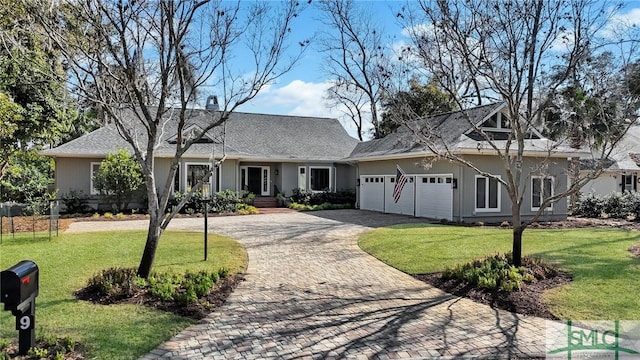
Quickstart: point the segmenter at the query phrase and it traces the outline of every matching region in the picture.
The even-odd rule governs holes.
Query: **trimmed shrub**
[[[135,192],[142,186],[144,182],[142,174],[142,170],[140,166],[127,150],[121,148],[118,152],[108,154],[106,159],[101,162],[98,172],[93,177],[95,187],[106,200],[110,202],[114,210],[118,212],[126,210]]]
[[[324,204],[329,204],[334,205],[338,204],[342,205],[346,204],[350,204],[349,208],[353,207],[356,200],[356,196],[354,192],[347,191],[331,192],[315,192],[298,189],[293,189],[290,199],[292,203],[296,203],[300,205],[319,206],[324,206]]]
[[[238,213],[242,210],[246,213],[258,213],[253,207],[248,205],[256,195],[245,191],[237,192],[229,190],[216,193],[208,202],[208,213]],[[205,210],[203,195],[201,191],[196,191],[180,210],[179,213],[192,215],[198,213],[202,214]],[[167,211],[173,210],[187,195],[187,193],[179,192],[175,192],[169,201]]]
[[[593,218],[597,218],[601,216],[601,215],[604,210],[604,203],[603,199],[599,196],[594,194],[589,194],[585,195],[581,195],[571,213],[576,216],[581,216]]]
[[[100,271],[89,279],[87,287],[92,290],[103,296],[108,296],[116,298],[124,298],[132,296],[135,292],[139,290],[137,272],[135,268],[123,268],[115,267]]]
[[[571,210],[571,215],[594,218],[598,218],[604,215],[610,218],[617,218],[624,219],[631,215],[635,215],[636,219],[640,221],[640,194],[633,192],[619,192],[604,196],[600,196],[592,194],[581,195],[577,203]]]
[[[68,193],[63,195],[61,199],[66,208],[66,212],[69,214],[81,214],[85,213],[88,209],[88,200],[86,195],[83,191],[79,190],[70,190]]]
[[[353,208],[353,204],[337,204],[325,203],[318,205],[310,205],[300,204],[293,202],[289,204],[289,208],[300,211],[310,211],[327,210],[342,209],[346,209]]]
[[[465,281],[474,286],[491,290],[500,290],[508,292],[520,290],[523,282],[530,283],[536,280],[534,276],[526,267],[516,267],[511,264],[511,255],[506,255],[498,254],[486,258],[445,270],[442,275],[444,280],[455,279],[461,281]]]

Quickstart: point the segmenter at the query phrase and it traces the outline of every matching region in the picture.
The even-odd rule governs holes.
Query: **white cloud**
[[[274,85],[267,87],[253,100],[248,104],[245,110],[256,112],[296,115],[327,117],[327,108],[324,104],[325,91],[329,88],[330,84],[327,82],[318,83],[306,82],[299,80],[294,80],[280,88]]]
[[[626,13],[622,13],[618,14],[613,17],[612,22],[615,22],[631,26],[633,25],[637,26],[640,25],[640,8],[632,8]]]
[[[294,80],[280,87],[273,85],[264,88],[258,96],[239,110],[244,111],[258,113],[316,117],[335,118],[339,119],[349,134],[354,137],[357,137],[357,130],[350,120],[344,118],[344,113],[338,109],[330,107],[325,100],[326,93],[327,89],[331,86],[331,82],[327,81],[317,83],[298,80]]]

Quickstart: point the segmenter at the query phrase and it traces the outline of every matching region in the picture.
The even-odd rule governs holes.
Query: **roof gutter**
[[[418,152],[372,156],[356,157],[350,157],[344,160],[350,162],[363,162],[400,159],[424,157],[432,157],[437,155],[435,153],[428,151]],[[559,152],[537,151],[525,151],[524,156],[527,157],[540,157],[561,158],[576,157],[581,155],[581,152]],[[498,156],[497,151],[490,149],[462,149],[452,153],[456,155],[473,155],[494,156]]]

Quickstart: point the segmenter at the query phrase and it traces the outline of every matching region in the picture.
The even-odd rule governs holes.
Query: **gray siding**
[[[159,190],[163,189],[168,175],[171,162],[171,159],[165,158],[156,158],[154,166],[154,175],[157,189]],[[174,189],[176,192],[182,189]],[[180,171],[180,169],[177,170]]]
[[[363,162],[359,163],[359,176],[364,175],[396,175],[396,165],[400,166],[404,172],[408,175],[435,174],[453,174],[453,178],[457,179],[460,178],[462,171],[461,166],[447,161],[441,161],[434,163],[429,170],[421,164],[423,159],[416,158],[412,159],[405,159],[381,161],[369,162]],[[461,221],[461,209],[460,184],[458,188],[453,190],[453,218],[457,221]]]
[[[298,163],[281,163],[281,184],[279,187],[281,192],[282,192],[287,196],[291,195],[293,189],[298,188],[298,166],[302,165]]]
[[[505,186],[500,186],[500,212],[476,212],[475,205],[475,181],[477,173],[468,167],[447,161],[437,161],[428,168],[422,165],[422,158],[394,160],[363,162],[358,163],[358,176],[365,175],[396,175],[396,164],[401,167],[407,175],[434,174],[452,174],[458,185],[453,191],[453,216],[456,221],[472,222],[479,221],[494,222],[506,220],[511,220],[511,202]],[[523,203],[521,209],[521,214],[526,218],[532,216],[535,212],[531,207],[531,175],[540,175],[535,172],[542,159],[536,158],[526,158],[520,189],[524,189]],[[554,177],[554,193],[566,191],[567,187],[567,178],[566,174],[567,164],[567,159],[552,159],[552,163],[548,164],[546,175]],[[506,173],[499,158],[491,156],[469,156],[468,159],[484,171],[506,178]],[[551,220],[567,218],[567,200],[563,198],[553,205],[553,209],[545,212],[541,220]]]
[[[63,196],[72,190],[81,191],[86,195],[90,195],[91,162],[99,162],[103,159],[69,158],[56,158],[55,184],[58,191],[59,196]]]
[[[506,187],[501,185],[500,212],[475,212],[475,180],[477,173],[468,167],[463,167],[462,179],[458,182],[463,184],[462,188],[463,198],[469,201],[463,201],[462,220],[479,221],[496,221],[511,220],[511,202]],[[521,208],[521,215],[525,218],[533,216],[536,211],[531,209],[531,176],[541,175],[538,169],[543,158],[524,158],[522,178],[519,185],[520,191],[524,191],[523,202]],[[552,161],[545,172],[546,176],[552,176],[554,180],[554,193],[564,192],[567,188],[567,178],[566,171],[568,164],[567,159],[547,159]],[[484,171],[500,176],[506,180],[506,173],[502,165],[496,157],[482,156],[476,156],[467,158]],[[553,209],[544,213],[541,220],[565,219],[567,215],[567,199],[563,198],[553,205]]]
[[[221,190],[229,189],[235,191],[239,191],[239,175],[238,160],[226,160],[222,163],[221,172]]]
[[[344,164],[336,164],[336,180],[335,189],[338,191],[355,191],[357,178],[357,167],[352,165]]]

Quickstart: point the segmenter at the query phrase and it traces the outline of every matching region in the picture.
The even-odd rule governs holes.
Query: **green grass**
[[[16,234],[15,241],[7,235],[0,246],[0,268],[5,269],[23,259],[34,261],[40,268],[40,293],[36,300],[36,337],[41,338],[59,338],[68,337],[86,346],[90,357],[103,359],[112,358],[138,358],[194,322],[194,321],[168,313],[136,305],[98,305],[74,299],[73,292],[85,285],[88,279],[99,270],[111,267],[138,267],[146,238],[146,231],[119,231],[98,233],[64,234],[49,241],[48,234],[37,234],[36,241],[30,234]],[[165,232],[160,241],[153,270],[161,272],[178,272],[206,270],[216,270],[224,266],[232,273],[243,272],[247,262],[246,252],[240,244],[228,238],[211,234],[208,241],[209,253],[208,262],[203,262],[203,234],[191,232]],[[0,345],[17,336],[14,318],[9,311],[0,311]]]
[[[523,255],[537,255],[560,265],[562,269],[574,275],[574,281],[567,285],[550,290],[543,295],[552,313],[562,319],[587,320],[603,319],[640,320],[640,299],[637,295],[640,284],[640,260],[629,253],[628,248],[640,241],[640,232],[614,229],[567,229],[559,230],[527,229],[523,236]],[[362,235],[359,244],[362,249],[388,264],[410,274],[418,274],[435,272],[498,252],[504,253],[511,250],[512,232],[508,229],[427,225],[402,225],[393,227],[377,229]]]

